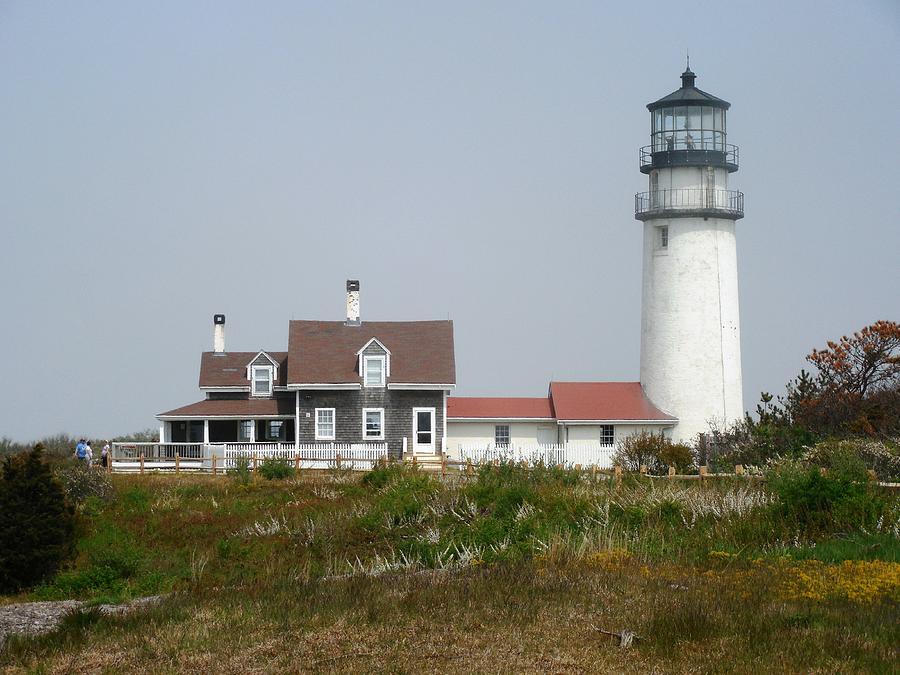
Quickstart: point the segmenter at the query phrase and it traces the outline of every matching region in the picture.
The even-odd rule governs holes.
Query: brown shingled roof
[[[286,416],[293,417],[295,413],[295,405],[294,394],[285,397],[215,400],[204,400],[159,414],[157,418],[178,417],[210,418],[221,417],[231,417],[248,418],[264,416]]]
[[[250,384],[246,372],[247,365],[256,357],[259,352],[226,352],[222,353],[208,352],[202,352],[199,383],[199,387],[245,387],[249,390]],[[279,364],[278,380],[274,386],[285,386],[287,379],[287,352],[266,351],[266,353]]]
[[[455,363],[452,321],[364,322],[359,326],[349,326],[341,322],[295,320],[290,322],[288,353],[288,385],[311,384],[359,383],[361,379],[358,372],[357,353],[374,336],[391,352],[391,372],[387,383],[442,384],[455,384]]]

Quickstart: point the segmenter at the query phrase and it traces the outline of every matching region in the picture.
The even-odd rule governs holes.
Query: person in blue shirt
[[[80,460],[87,461],[88,457],[87,445],[84,439],[80,439],[75,448],[75,455],[76,459]]]

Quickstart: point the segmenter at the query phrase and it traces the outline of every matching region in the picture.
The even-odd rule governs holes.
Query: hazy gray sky
[[[201,399],[197,384],[200,351],[212,349],[212,313],[226,312],[229,350],[285,349],[289,318],[343,319],[345,278],[361,279],[363,320],[454,318],[459,395],[544,395],[549,379],[637,380],[639,364],[641,225],[633,219],[633,194],[648,188],[638,169],[638,148],[650,142],[647,103],[677,89],[687,47],[699,87],[731,102],[728,140],[741,148],[741,168],[730,185],[745,192],[746,218],[738,223],[745,407],[753,409],[761,389],[780,391],[812,347],[878,319],[900,320],[900,11],[896,2],[729,2],[659,3],[543,2],[181,2],[115,2],[0,2],[0,275],[2,311],[0,346],[6,365],[0,396],[0,434],[23,440],[61,431],[102,437],[156,425],[155,413]]]

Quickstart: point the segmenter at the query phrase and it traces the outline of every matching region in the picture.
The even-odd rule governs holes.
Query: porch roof
[[[295,413],[295,400],[293,395],[288,397],[215,400],[204,400],[158,414],[157,419],[174,419],[235,418],[247,419],[259,417],[293,417]]]

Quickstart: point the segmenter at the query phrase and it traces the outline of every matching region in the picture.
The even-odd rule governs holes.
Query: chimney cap
[[[224,325],[225,323],[225,315],[223,314],[215,314],[214,317],[214,324],[219,325]]]
[[[360,291],[360,284],[359,280],[351,280],[347,279],[346,286],[347,291]]]

